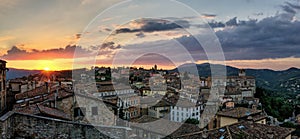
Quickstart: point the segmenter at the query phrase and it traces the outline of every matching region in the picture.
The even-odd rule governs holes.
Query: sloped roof
[[[235,107],[237,108],[229,109],[228,109],[224,111],[219,111],[217,114],[217,115],[222,116],[235,118],[239,118],[248,117],[246,116],[257,114],[261,112],[261,110],[252,109],[248,108],[240,107]]]
[[[292,133],[295,129],[276,126],[272,126],[264,124],[257,123],[253,122],[244,121],[224,127],[217,129],[212,130],[205,132],[203,131],[186,134],[185,135],[173,136],[172,138],[193,139],[195,139],[203,137],[204,135],[214,139],[217,138],[224,138],[222,139],[230,138],[234,138],[232,139],[238,138],[251,139],[255,138],[259,138],[263,139],[273,137],[271,138],[276,138],[280,139],[285,138]]]

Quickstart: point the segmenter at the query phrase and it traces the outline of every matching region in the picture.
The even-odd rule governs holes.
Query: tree
[[[193,118],[189,118],[184,122],[190,124],[196,124],[194,125],[199,124],[199,120]]]

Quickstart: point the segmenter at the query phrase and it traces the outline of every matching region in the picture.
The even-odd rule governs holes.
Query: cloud
[[[257,12],[259,13],[254,13],[252,14],[256,16],[260,16],[265,15],[261,12]]]
[[[92,52],[90,51],[82,48],[82,47],[74,45],[69,45],[64,48],[51,49],[45,50],[39,50],[33,49],[30,51],[21,49],[16,46],[13,46],[9,51],[8,49],[7,54],[2,55],[0,58],[7,60],[33,60],[37,59],[41,60],[58,59],[64,59],[73,58],[73,56],[75,51],[75,49],[80,56],[86,55],[87,56]]]
[[[81,38],[81,34],[77,33],[79,34],[75,34],[75,39],[80,39]]]
[[[15,37],[11,36],[4,36],[0,37],[0,42],[3,41],[5,41],[15,39]]]
[[[225,24],[221,22],[213,21],[212,21],[208,23],[211,28],[221,28],[225,27]]]
[[[297,12],[294,10],[295,9],[287,5],[282,5],[281,8],[286,12],[294,14]]]
[[[252,59],[277,58],[294,57],[300,57],[300,40],[298,39],[300,35],[299,28],[300,30],[300,21],[293,21],[293,16],[290,11],[289,13],[283,13],[272,17],[268,17],[261,20],[260,21],[254,20],[245,21],[241,22],[236,26],[232,28],[226,28],[226,27],[222,30],[216,32],[216,36],[217,35],[222,45],[225,55],[227,59],[243,59],[247,60]]]
[[[140,38],[141,38],[145,37],[144,33],[140,32],[135,35]]]
[[[285,2],[285,4],[292,8],[296,10],[300,10],[300,6],[296,4],[293,4],[289,2]]]
[[[139,20],[133,21],[137,24],[141,25],[140,28],[121,28],[116,30],[115,33],[117,34],[122,33],[126,33],[143,32],[148,32],[161,31],[165,31],[172,30],[180,28],[186,28],[190,27],[190,25],[188,21],[184,20],[178,20],[174,22],[170,22],[165,20],[149,19],[143,19]]]
[[[213,19],[218,15],[214,14],[210,14],[205,13],[201,14],[202,19],[203,18],[209,19]]]
[[[300,21],[294,18],[295,14],[285,11],[283,13],[268,17],[258,20],[251,19],[243,21],[240,21],[235,17],[231,19],[224,23],[214,21],[209,24],[213,27],[223,27],[223,29],[216,32],[217,37],[218,37],[225,55],[226,60],[253,60],[270,59],[287,58],[291,57],[300,58],[300,38],[299,40],[300,32]],[[179,42],[190,52],[192,57],[196,60],[206,60],[206,56],[201,46],[195,39],[193,36],[185,36],[174,39]],[[142,47],[163,46],[165,47],[163,49],[162,47],[156,48],[166,52],[171,51],[172,53],[166,53],[169,55],[181,56],[181,52],[174,50],[172,46],[177,45],[171,40],[167,40],[165,41],[157,41],[157,42],[138,44]]]
[[[121,45],[117,44],[119,45],[115,45],[115,43],[113,42],[105,42],[107,43],[103,43],[100,47],[100,50],[105,50],[106,49],[111,50],[120,49],[121,47]]]
[[[211,28],[223,28],[227,26],[236,26],[240,23],[237,22],[237,17],[235,17],[231,19],[225,22],[226,23],[220,22],[213,20],[209,22],[208,23]],[[200,27],[204,27],[201,25],[197,26]],[[243,22],[244,21],[240,21],[242,25]]]
[[[227,26],[237,26],[238,25],[237,21],[237,17],[235,17],[231,19],[225,23]]]

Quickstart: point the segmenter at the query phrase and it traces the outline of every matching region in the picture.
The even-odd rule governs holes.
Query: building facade
[[[1,113],[6,109],[7,105],[6,106],[7,102],[5,101],[7,101],[6,96],[7,98],[6,85],[6,73],[8,69],[6,68],[6,64],[7,62],[3,60],[0,60],[0,96],[1,94],[0,99],[0,113]]]
[[[178,100],[176,105],[175,106],[171,106],[170,115],[170,120],[176,122],[186,122],[184,121],[190,118],[191,119],[195,119],[200,120],[200,113],[201,107],[196,105],[196,104],[191,102],[191,101],[185,99],[182,99]]]

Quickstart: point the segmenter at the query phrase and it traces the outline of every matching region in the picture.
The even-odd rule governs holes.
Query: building
[[[133,93],[129,94],[126,94],[118,95],[118,99],[117,106],[123,114],[120,115],[123,117],[119,117],[123,119],[130,120],[136,118],[140,116],[140,107],[139,109],[140,103],[140,99],[138,95]]]
[[[39,85],[36,81],[26,81],[19,79],[11,79],[13,80],[9,80],[9,90],[14,94],[21,93],[35,89],[35,88],[40,86]]]
[[[7,107],[7,96],[6,81],[6,73],[8,69],[6,68],[6,64],[7,62],[3,60],[0,60],[0,96],[1,94],[0,99],[0,113],[2,114],[5,110]]]
[[[255,78],[252,76],[246,76],[246,73],[244,69],[240,69],[238,73],[238,76],[227,76],[225,81],[225,78],[217,77],[216,77],[213,79],[210,77],[207,78],[208,83],[207,84],[209,88],[212,88],[212,85],[217,86],[222,86],[223,84],[225,90],[224,91],[222,87],[221,89],[220,92],[220,97],[224,97],[223,96],[232,98],[235,103],[243,103],[243,99],[247,97],[247,98],[251,97],[253,98],[256,91],[256,89]]]
[[[227,96],[232,97],[235,102],[240,103],[241,103],[244,98],[247,97],[254,97],[256,90],[255,78],[252,76],[246,76],[246,73],[244,69],[240,69],[239,72],[238,76],[228,76],[226,80],[226,87],[225,96]]]
[[[170,111],[171,104],[164,100],[160,100],[160,101],[155,104],[156,105],[151,106],[148,110],[148,115],[155,118],[163,118],[167,117]]]
[[[89,95],[77,93],[76,96],[73,90],[69,90],[69,86],[66,86],[62,84],[60,86],[52,87],[49,92],[45,86],[38,87],[32,90],[26,92],[15,94],[16,103],[13,110],[13,111],[21,113],[31,114],[34,115],[38,115],[55,118],[59,119],[68,120],[80,123],[89,123],[99,125],[103,125],[112,126],[116,124],[117,114],[117,108],[114,106],[104,102],[99,98]]]
[[[255,122],[255,123],[266,124],[266,121],[267,115],[260,110],[247,108],[241,107],[237,107],[235,108],[231,108],[220,111],[216,114],[216,118],[209,123],[208,128],[209,129],[217,128],[222,127],[240,122],[241,121],[250,121],[248,120]]]
[[[299,125],[300,123],[300,115],[299,113],[296,117],[296,121]]]
[[[196,105],[196,103],[194,103],[186,99],[179,99],[176,103],[175,105],[171,106],[170,115],[170,119],[171,121],[180,122],[185,122],[188,118],[193,119],[201,120],[200,119],[200,112],[201,108],[200,105]]]
[[[142,90],[142,94],[148,96],[161,95],[165,95],[167,93],[167,89],[162,87],[155,87],[157,88],[153,87],[153,88],[148,87],[144,87]]]

